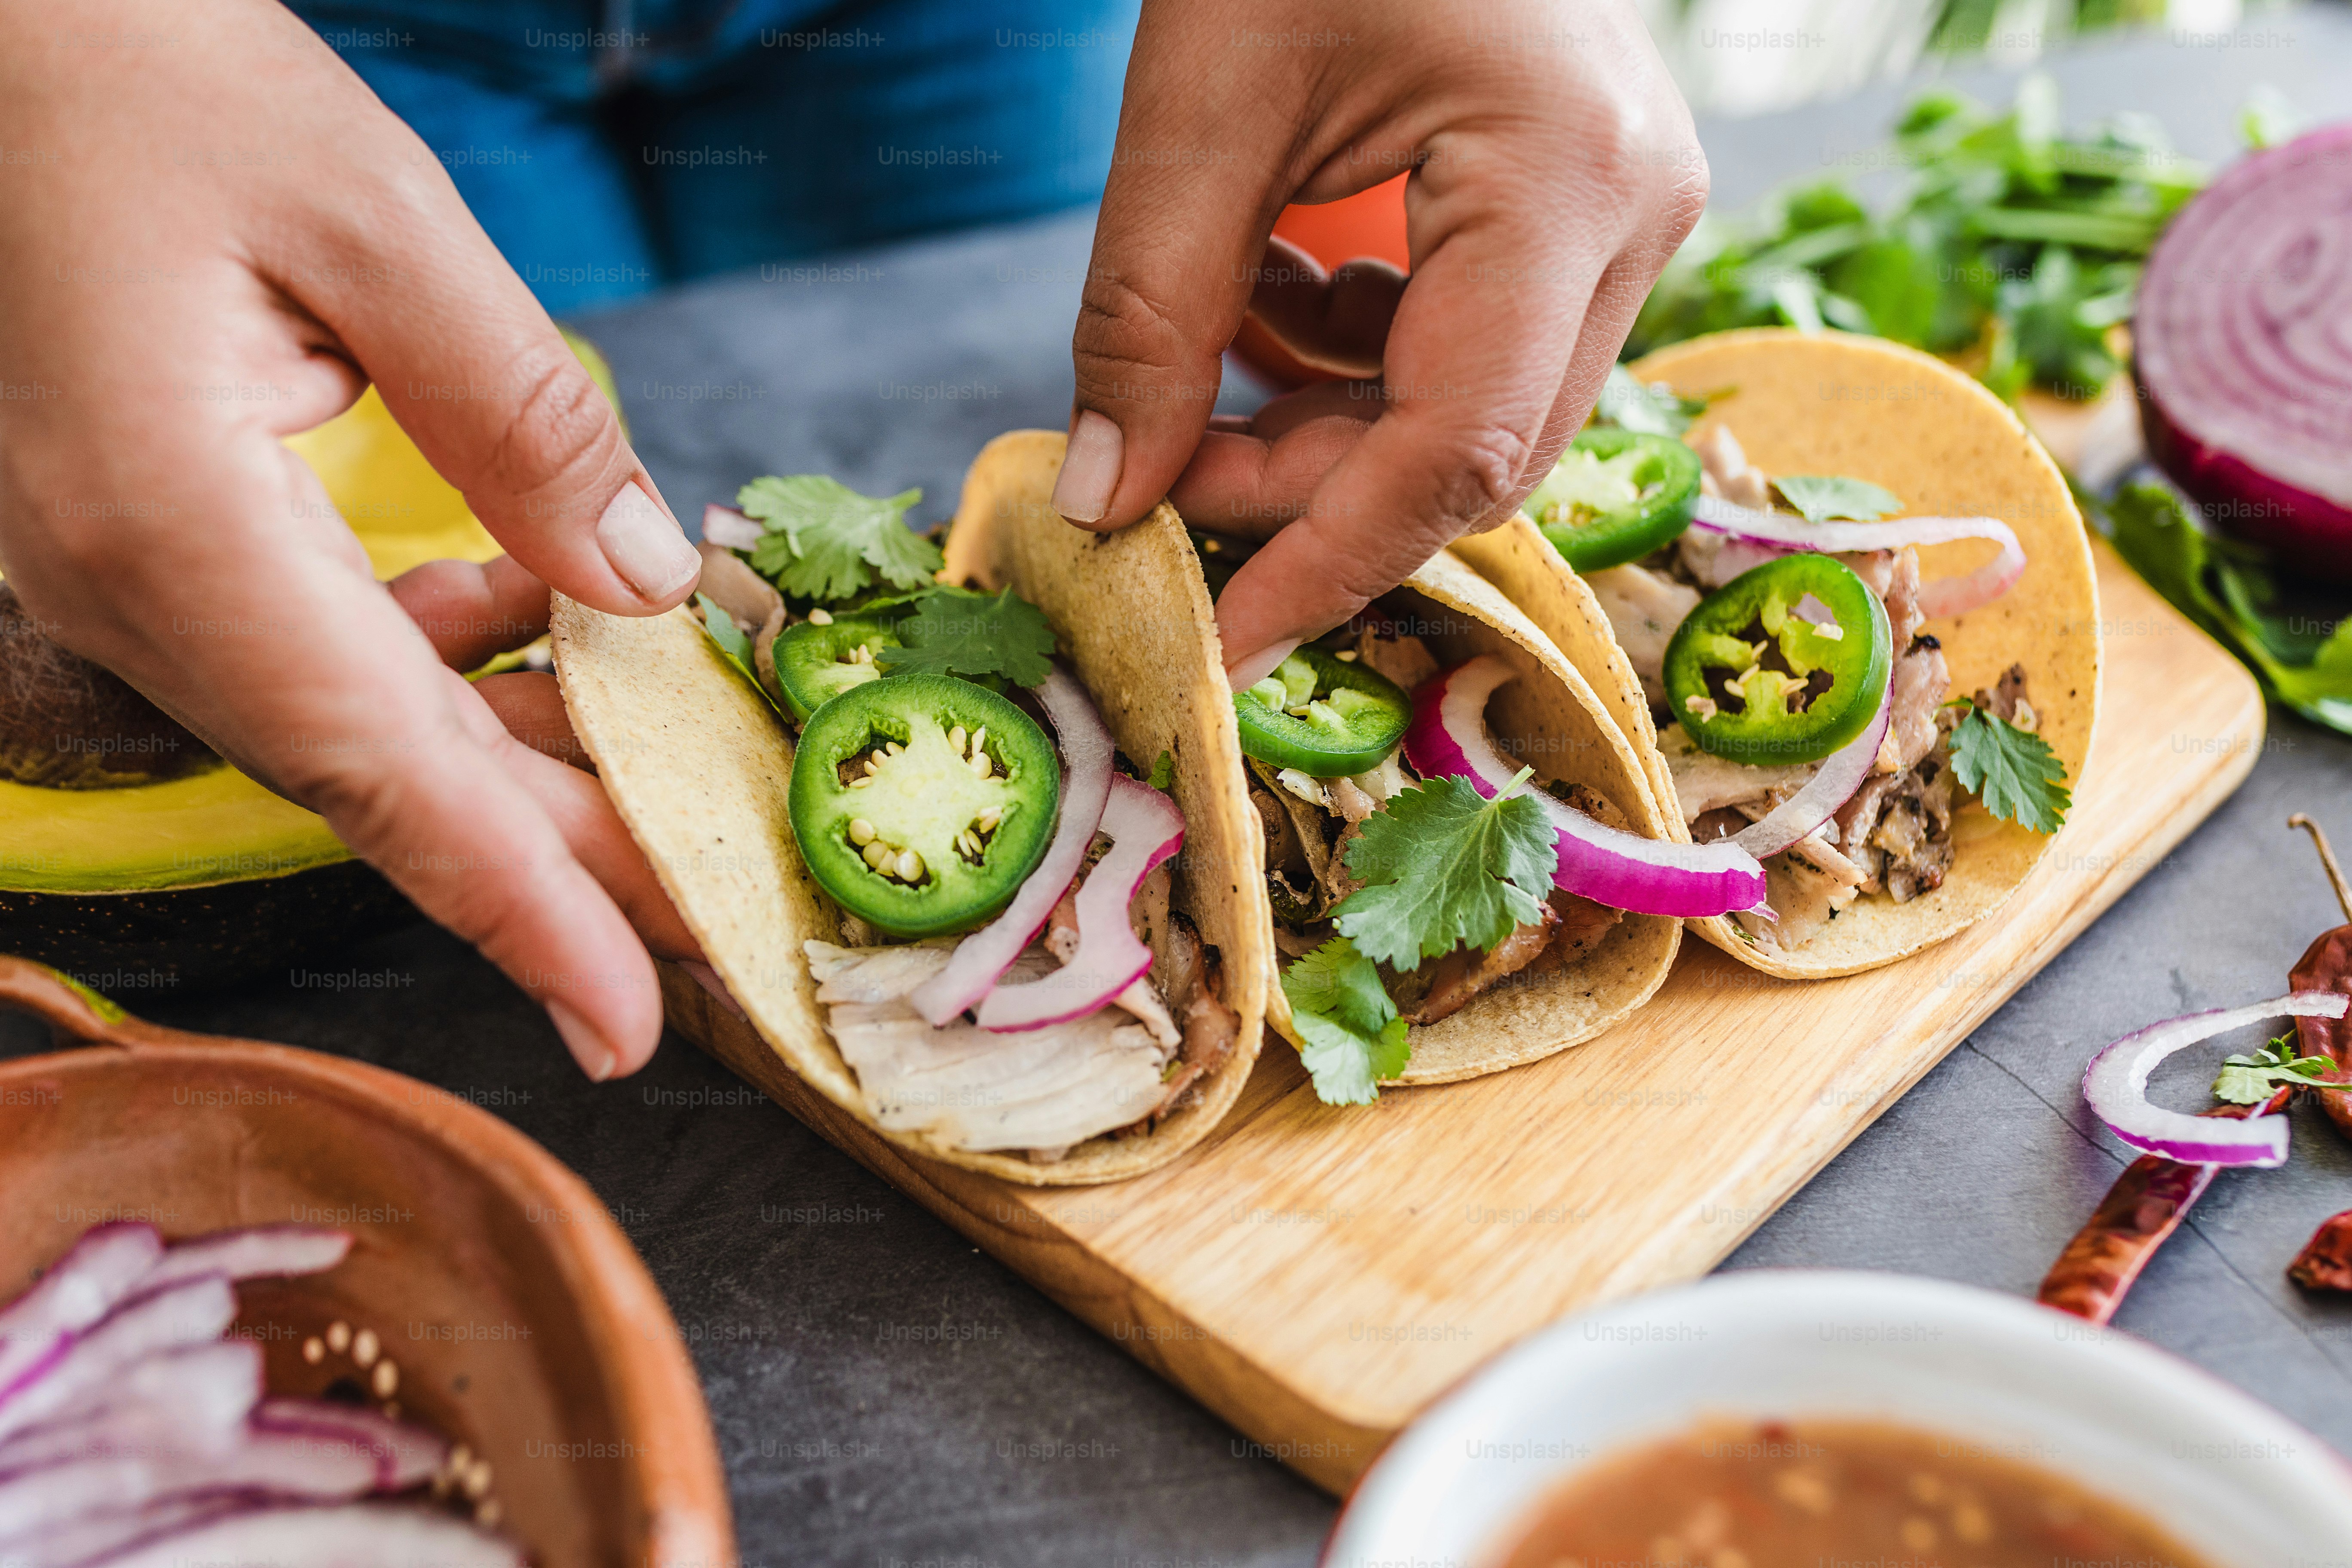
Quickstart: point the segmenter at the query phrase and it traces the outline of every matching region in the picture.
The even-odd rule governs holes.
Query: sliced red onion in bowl
[[[2124,1037],[2095,1056],[2086,1068],[2082,1088],[2087,1104],[2116,1136],[2128,1145],[2184,1163],[2273,1168],[2285,1163],[2290,1125],[2284,1116],[2258,1116],[2237,1121],[2196,1116],[2151,1105],[2144,1093],[2151,1073],[2161,1061],[2184,1047],[2232,1029],[2283,1016],[2342,1018],[2352,1000],[2338,993],[2304,992],[2246,1006],[2193,1014],[2159,1022]]]
[[[142,1293],[190,1278],[214,1273],[231,1280],[302,1276],[324,1271],[341,1263],[353,1243],[350,1233],[323,1227],[286,1225],[252,1227],[199,1237],[172,1246],[139,1284]]]
[[[1055,730],[1063,763],[1057,827],[1045,856],[995,921],[964,937],[944,968],[908,994],[908,1002],[937,1028],[980,1003],[1045,925],[1055,905],[1083,865],[1107,804],[1113,772],[1113,742],[1084,686],[1058,664],[1034,693]]]
[[[512,1544],[444,1515],[419,1509],[375,1504],[352,1504],[334,1507],[277,1507],[238,1511],[146,1541],[118,1555],[108,1556],[92,1568],[186,1568],[204,1563],[300,1564],[302,1568],[524,1568],[526,1559]]]
[[[146,1275],[164,1249],[154,1227],[142,1224],[110,1224],[89,1230],[31,1290],[0,1313],[0,1404],[4,1404],[21,1385],[44,1373],[75,1333],[99,1321]]]
[[[98,1325],[77,1337],[67,1352],[51,1364],[46,1375],[25,1384],[0,1410],[0,1436],[11,1434],[50,1418],[85,1398],[102,1395],[107,1384],[132,1363],[163,1352],[218,1340],[235,1321],[237,1306],[235,1292],[224,1276],[207,1275],[182,1281],[125,1303]]]
[[[1562,804],[1542,789],[1528,792],[1553,823],[1559,848],[1554,885],[1605,906],[1646,914],[1696,919],[1756,908],[1765,901],[1764,870],[1748,850],[1729,841],[1704,846],[1650,839],[1607,826]],[[1486,654],[1433,677],[1414,692],[1414,714],[1403,742],[1406,758],[1423,777],[1465,776],[1483,797],[1493,798],[1520,771],[1496,753],[1484,720],[1491,692],[1516,677],[1507,663]]]
[[[982,1028],[1002,1032],[1031,1029],[1091,1015],[1111,1002],[1150,967],[1153,952],[1133,931],[1128,913],[1135,893],[1151,871],[1181,849],[1186,830],[1183,818],[1170,796],[1131,778],[1114,773],[1097,830],[1114,839],[1110,850],[1090,868],[1075,899],[1079,943],[1066,963],[1054,973],[1020,984],[996,984],[982,1001],[974,1016]]]
[[[727,548],[746,551],[753,550],[765,532],[764,527],[737,510],[713,503],[707,505],[703,518],[703,537],[705,542]]]
[[[308,1435],[322,1442],[341,1442],[373,1457],[376,1466],[375,1490],[399,1491],[428,1481],[447,1459],[451,1447],[439,1435],[385,1415],[371,1408],[319,1399],[275,1398],[264,1401],[252,1415],[256,1428],[283,1434]]]
[[[1973,539],[1991,540],[2000,547],[1993,560],[1968,573],[1922,583],[1919,596],[1920,609],[1928,619],[1948,618],[1971,612],[2005,594],[2023,572],[2028,559],[2012,528],[1997,519],[1965,517],[1911,517],[1872,522],[1833,521],[1816,523],[1797,516],[1742,507],[1720,498],[1701,496],[1696,503],[1692,527],[1729,536],[1731,542],[1755,552],[1838,553],[1895,549]]]
[[[2352,582],[2352,121],[2342,121],[2241,160],[2187,205],[2168,225],[2139,279],[2133,328],[2134,369],[2141,392],[2141,420],[2151,456],[2220,528],[2280,551],[2295,567]]]
[[[1861,734],[1822,762],[1815,774],[1797,793],[1730,839],[1760,860],[1805,838],[1832,818],[1861,787],[1874,766],[1891,722],[1891,703],[1887,700],[1894,664],[1890,659],[1887,677],[1879,689],[1874,714]]]

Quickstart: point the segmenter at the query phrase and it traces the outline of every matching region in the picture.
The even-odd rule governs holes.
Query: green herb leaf
[[[1284,972],[1280,983],[1291,1007],[1294,1026],[1304,1041],[1300,1058],[1311,1074],[1318,1098],[1328,1104],[1370,1104],[1376,1099],[1379,1081],[1399,1076],[1410,1057],[1406,1026],[1384,989],[1376,966],[1345,937],[1338,937],[1300,957]]]
[[[2308,1087],[2325,1082],[2335,1064],[2325,1056],[2294,1057],[2292,1047],[2297,1037],[2291,1032],[2271,1040],[2264,1048],[2252,1054],[2236,1054],[2226,1058],[2213,1086],[2214,1096],[2229,1103],[2244,1105],[2260,1104],[2281,1086]]]
[[[1687,431],[1696,417],[1706,410],[1707,399],[1681,397],[1665,383],[1644,384],[1620,364],[1611,368],[1594,408],[1596,421],[1638,433],[1678,437]]]
[[[2042,737],[1978,709],[1962,721],[1949,739],[1955,773],[1993,816],[2020,823],[2038,832],[2052,833],[2062,824],[2071,798],[2063,763]]]
[[[1790,475],[1771,481],[1784,500],[1810,521],[1817,523],[1833,520],[1872,521],[1902,510],[1901,500],[1879,486],[1847,477]]]
[[[1002,675],[1024,687],[1035,687],[1049,677],[1055,638],[1042,611],[1007,588],[993,595],[941,584],[903,602],[915,607],[894,626],[904,646],[879,649],[876,659],[887,674],[930,672],[971,678]]]
[[[873,588],[877,576],[894,588],[913,589],[929,581],[943,564],[939,549],[904,526],[905,512],[922,497],[919,489],[887,498],[866,497],[824,475],[798,475],[756,479],[739,491],[738,508],[769,530],[751,552],[751,565],[790,596],[829,603],[848,599]]]
[[[1171,752],[1164,749],[1156,759],[1147,782],[1150,787],[1165,793],[1171,789],[1174,778],[1174,764]]]
[[[757,674],[753,640],[727,613],[706,595],[698,593],[694,602],[703,613],[702,625],[706,634],[727,659],[736,667],[772,707],[776,707],[776,699]]]
[[[1491,950],[1520,924],[1539,921],[1557,863],[1557,835],[1538,802],[1517,791],[1532,772],[1524,769],[1511,786],[1492,801],[1482,798],[1466,779],[1446,776],[1399,793],[1362,822],[1361,833],[1346,853],[1347,868],[1363,885],[1332,910],[1336,928],[1370,958],[1406,971],[1465,944]]]
[[[2317,722],[2352,732],[2352,617],[2345,617],[2323,633],[2329,618],[2319,615],[2280,616],[2272,609],[2283,596],[2256,551],[2231,540],[2207,535],[2168,487],[2149,483],[2126,484],[2105,506],[2086,498],[2087,510],[2104,521],[2116,550],[2159,594],[2250,666],[2267,692]]]

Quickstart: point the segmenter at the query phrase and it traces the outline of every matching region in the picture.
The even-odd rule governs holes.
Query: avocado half
[[[121,679],[59,647],[0,583],[0,950],[42,961],[101,993],[174,994],[287,971],[299,985],[304,957],[419,918],[405,898],[339,841],[323,820],[241,774]],[[457,491],[430,467],[372,387],[345,413],[285,442],[311,466],[383,580],[433,559],[488,560],[501,551]],[[592,344],[566,330],[564,337],[618,409],[612,373]]]

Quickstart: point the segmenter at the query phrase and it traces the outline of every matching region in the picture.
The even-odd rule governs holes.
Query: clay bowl
[[[237,1332],[263,1343],[273,1393],[320,1394],[340,1380],[373,1381],[347,1352],[307,1361],[304,1343],[336,1322],[373,1331],[398,1373],[395,1397],[404,1415],[432,1426],[488,1461],[499,1518],[544,1568],[713,1568],[735,1561],[725,1488],[699,1388],[676,1324],[632,1247],[586,1184],[520,1131],[446,1091],[365,1064],[286,1047],[169,1030],[131,1018],[42,965],[0,956],[0,1003],[36,1012],[77,1048],[0,1064],[0,1300],[12,1300],[93,1223],[142,1218],[172,1237],[281,1221],[339,1225],[356,1237],[350,1258],[322,1277],[242,1286]]]

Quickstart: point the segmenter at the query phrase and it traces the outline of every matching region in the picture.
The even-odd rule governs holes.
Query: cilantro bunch
[[[1333,1104],[1370,1104],[1380,1081],[1401,1075],[1409,1057],[1405,1025],[1382,982],[1380,964],[1402,973],[1465,946],[1491,951],[1519,925],[1540,921],[1557,861],[1557,834],[1537,801],[1519,792],[1533,771],[1524,769],[1492,801],[1462,777],[1440,778],[1401,792],[1368,818],[1344,858],[1349,872],[1363,885],[1336,906],[1331,916],[1339,936],[1290,964],[1281,981],[1319,1099]]]
[[[1705,221],[1671,263],[1640,313],[1626,352],[1631,355],[1715,330],[1771,324],[1874,333],[1940,353],[1979,353],[1982,380],[2007,398],[2031,383],[2074,398],[2094,396],[2116,370],[2107,331],[2128,318],[2141,262],[2167,221],[2206,183],[2202,168],[2174,153],[2160,126],[2144,115],[2119,115],[2086,136],[2062,133],[2055,87],[2046,77],[2028,77],[2005,114],[1950,89],[1933,89],[1914,100],[1895,127],[1883,160],[1901,172],[1894,197],[1874,210],[1841,178],[1789,190],[1744,224]]]

